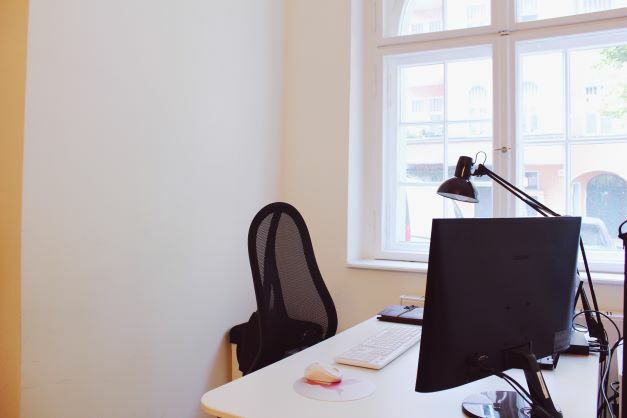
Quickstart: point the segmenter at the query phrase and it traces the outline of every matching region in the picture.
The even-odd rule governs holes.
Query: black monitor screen
[[[422,335],[416,386],[416,392],[430,392],[452,388],[491,375],[483,368],[477,368],[475,360],[480,356],[487,356],[487,366],[501,372],[512,367],[506,357],[508,351],[527,344],[538,359],[569,348],[574,302],[578,283],[576,269],[581,217],[556,217],[551,218],[453,219],[433,219]]]

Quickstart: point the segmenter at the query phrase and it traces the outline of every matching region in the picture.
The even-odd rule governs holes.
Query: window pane
[[[477,186],[480,203],[476,204],[461,202],[443,198],[437,195],[436,191],[439,186],[439,181],[438,184],[421,185],[402,187],[399,195],[402,199],[397,206],[398,217],[404,221],[397,223],[396,236],[399,237],[399,242],[416,243],[428,245],[431,233],[432,219],[437,218],[459,218],[492,217],[492,197],[490,184]]]
[[[397,223],[397,235],[399,243],[400,242],[429,243],[432,219],[442,217],[442,202],[438,199],[434,198],[438,185],[422,185],[402,188],[400,195],[406,194],[406,208],[405,217],[401,216],[402,222]],[[403,209],[402,201],[399,209]]]
[[[627,134],[627,103],[627,46],[622,45],[599,48],[591,48],[573,51],[569,54],[571,72],[570,99],[572,130],[573,136],[580,137],[622,135]]]
[[[444,69],[443,64],[436,64],[434,65],[420,65],[408,66],[401,68],[400,75],[401,111],[401,122],[404,124],[410,124],[418,122],[437,122],[443,120],[443,88],[444,84],[443,79]]]
[[[519,110],[518,131],[523,164],[519,171],[518,181],[529,194],[560,214],[583,216],[582,237],[591,261],[602,267],[606,262],[620,265],[622,254],[617,238],[619,224],[627,218],[627,70],[627,31],[617,30],[558,38],[550,38],[518,43],[516,48],[519,68],[517,87]],[[518,214],[535,216],[534,211],[519,203]]]
[[[447,68],[448,76],[447,94],[448,126],[448,135],[449,139],[492,138],[492,75],[491,60],[485,59],[465,60],[450,63]]]
[[[519,58],[520,77],[518,85],[519,99],[520,128],[523,135],[532,135],[536,137],[564,137],[564,66],[563,53],[558,51],[522,53]]]
[[[391,154],[396,155],[395,161],[387,161],[397,169],[386,171],[396,176],[386,182],[393,191],[389,198],[395,203],[389,210],[393,215],[386,224],[391,247],[408,244],[429,244],[432,218],[492,216],[492,198],[490,182],[476,182],[481,202],[475,205],[455,203],[436,194],[436,190],[443,181],[452,176],[459,155],[475,156],[478,151],[492,152],[492,66],[489,47],[476,47],[461,50],[441,51],[410,56],[391,56],[386,58],[388,71],[396,82],[389,86],[390,103],[397,103],[399,109],[385,109],[389,117]]]
[[[400,161],[404,167],[405,181],[413,183],[418,183],[439,184],[445,180],[444,165],[443,166],[444,154],[444,147],[443,142],[439,141],[435,143],[411,143],[401,147]]]
[[[571,150],[571,187],[577,192],[573,192],[573,213],[584,216],[582,235],[586,249],[604,251],[614,251],[618,262],[621,254],[622,242],[617,238],[619,225],[627,218],[627,165],[626,161],[627,151],[627,142],[612,142],[603,144],[575,144]]]
[[[410,143],[400,149],[404,150],[406,182],[399,182],[399,190],[397,203],[396,242],[407,242],[428,243],[431,229],[431,220],[435,217],[442,217],[443,209],[443,204],[436,193],[437,188],[444,179],[444,141],[439,141],[428,143]]]
[[[543,0],[517,0],[516,4],[517,12],[517,22],[532,21],[574,15],[595,12],[627,7],[627,0],[553,0],[549,1]]]
[[[437,32],[448,30],[477,27],[490,25],[491,14],[490,7],[490,0],[383,0],[383,7],[384,37],[390,37]]]
[[[565,183],[564,181],[565,169],[564,146],[560,145],[528,145],[524,147],[523,159],[524,185],[524,191],[535,199],[559,214],[565,214]],[[537,212],[523,203],[519,203],[523,216],[540,216]]]

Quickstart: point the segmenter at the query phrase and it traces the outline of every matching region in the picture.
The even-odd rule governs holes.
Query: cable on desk
[[[622,339],[622,335],[620,330],[616,323],[615,323],[611,317],[604,313],[596,310],[581,310],[580,312],[576,313],[573,317],[573,321],[579,316],[586,313],[595,313],[600,315],[604,317],[610,321],[616,330],[617,331],[618,339]],[[573,330],[574,328],[576,331],[580,331],[575,327],[577,326],[573,325]]]
[[[610,414],[611,418],[615,418],[610,401],[611,397],[607,396],[607,381],[611,367],[613,354],[616,348],[622,343],[623,339],[620,329],[610,316],[602,312],[595,310],[582,310],[573,316],[573,321],[580,315],[588,313],[594,313],[602,316],[610,322],[616,330],[618,338],[616,342],[611,348],[607,345],[599,343],[598,341],[590,343],[590,352],[601,353],[600,359],[601,381],[599,385],[597,402],[600,406],[598,410],[598,417],[603,417],[606,409]],[[580,332],[577,327],[582,327],[573,323],[573,329]],[[604,330],[605,341],[609,340],[606,330]]]
[[[489,372],[502,379],[510,385],[514,390],[523,400],[529,404],[531,409],[535,412],[541,414],[539,415],[545,418],[554,418],[546,410],[536,403],[534,403],[531,394],[518,382],[510,376],[503,372],[497,370],[493,368],[485,366],[482,362],[478,362],[477,365],[484,370]]]
[[[607,361],[607,365],[602,376],[601,387],[601,391],[603,396],[605,408],[609,411],[611,417],[615,418],[610,402],[610,398],[608,398],[607,393],[607,381],[611,367],[612,357],[616,348],[623,342],[622,338],[616,341],[616,342],[609,351],[608,356],[609,360]]]

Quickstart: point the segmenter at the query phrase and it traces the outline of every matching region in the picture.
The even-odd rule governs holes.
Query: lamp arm
[[[471,176],[479,176],[486,175],[510,192],[529,206],[546,218],[548,214],[558,217],[561,215],[547,207],[483,165],[479,164]],[[580,237],[579,244],[583,260],[593,305],[597,318],[596,322],[592,319],[590,315],[585,315],[590,333],[590,335],[598,339],[602,342],[606,342],[607,338],[602,325],[597,301],[582,239]],[[589,302],[583,289],[578,294],[581,298],[584,310],[590,310]]]
[[[532,197],[492,171],[487,168],[483,164],[479,164],[472,175],[475,176],[479,176],[486,175],[514,194],[520,199],[544,216],[549,216],[544,213],[545,212],[553,216],[561,216]]]
[[[516,188],[511,186],[510,184],[492,172],[486,174],[487,176],[500,185],[515,196],[544,217],[548,217],[550,215],[533,201],[525,197],[523,192]]]

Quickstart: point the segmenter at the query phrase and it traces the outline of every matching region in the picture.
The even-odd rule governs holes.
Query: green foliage
[[[601,68],[610,68],[616,70],[622,70],[624,65],[627,61],[627,44],[618,46],[606,48],[601,51],[602,60],[599,66]],[[621,83],[617,83],[612,93],[614,105],[614,110],[602,112],[604,115],[616,118],[621,118],[627,114],[627,84]]]
[[[610,66],[616,68],[620,68],[623,63],[627,62],[627,45],[620,45],[622,46],[610,47],[605,49],[600,52],[603,58],[602,63],[603,65]]]

